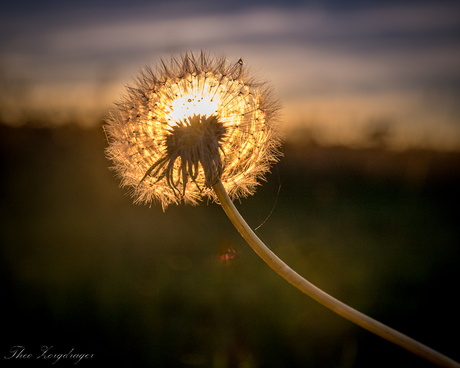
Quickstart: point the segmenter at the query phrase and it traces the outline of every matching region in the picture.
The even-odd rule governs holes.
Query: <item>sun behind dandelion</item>
[[[169,67],[162,61],[156,72],[149,68],[144,69],[134,87],[127,87],[127,95],[117,104],[118,109],[108,117],[105,128],[110,142],[106,155],[115,163],[114,168],[122,179],[122,185],[130,187],[136,202],[160,202],[164,210],[169,204],[182,202],[195,204],[205,196],[218,201],[239,233],[262,259],[283,278],[297,288],[334,312],[364,328],[442,367],[460,368],[460,364],[442,354],[346,305],[310,283],[286,264],[261,241],[238,212],[231,199],[253,193],[258,182],[280,155],[280,136],[275,125],[278,108],[277,102],[271,97],[270,89],[263,83],[256,83],[243,67],[241,59],[231,64],[227,63],[224,57],[213,59],[202,52],[199,58],[189,53],[179,59],[172,57]]]
[[[220,180],[232,199],[253,194],[259,181],[280,156],[279,147],[282,140],[275,124],[280,105],[272,96],[271,88],[265,83],[256,82],[246,70],[241,59],[234,63],[228,63],[224,57],[212,58],[202,51],[199,58],[190,53],[178,58],[172,57],[168,66],[163,60],[155,70],[148,67],[142,70],[134,86],[128,86],[126,94],[117,105],[117,109],[108,116],[105,127],[110,144],[106,152],[115,165],[114,169],[122,179],[121,185],[129,187],[136,202],[160,202],[164,210],[169,204],[182,202],[196,204],[205,196],[214,200],[216,196],[211,186]]]

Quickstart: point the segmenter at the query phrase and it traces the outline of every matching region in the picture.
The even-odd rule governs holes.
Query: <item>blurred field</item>
[[[108,364],[142,367],[432,367],[427,363],[338,317],[289,285],[268,268],[241,239],[219,206],[205,203],[197,207],[171,205],[164,214],[159,206],[136,206],[118,186],[103,152],[106,143],[102,129],[84,129],[70,126],[54,129],[10,128],[0,125],[1,199],[1,292],[4,305],[2,355],[15,344],[37,350],[44,345],[54,345],[59,351],[74,350],[96,354],[93,360],[78,363],[82,366]],[[302,275],[338,299],[460,361],[458,329],[460,325],[457,296],[460,276],[460,232],[457,195],[460,182],[460,153],[417,150],[398,152],[388,150],[382,145],[360,150],[343,147],[322,147],[303,137],[292,140],[288,135],[283,158],[255,195],[236,205],[251,226],[256,227],[266,219],[275,204],[272,214],[257,232],[278,255]]]

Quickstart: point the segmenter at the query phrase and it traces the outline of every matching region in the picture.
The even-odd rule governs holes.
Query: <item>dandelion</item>
[[[168,66],[163,60],[157,69],[145,68],[141,73],[135,85],[127,87],[127,93],[117,105],[117,110],[108,117],[105,127],[110,144],[106,154],[114,163],[114,168],[122,180],[122,185],[129,187],[135,202],[142,203],[159,202],[165,210],[170,203],[183,203],[197,204],[202,198],[209,198],[220,204],[238,231],[259,256],[274,270],[285,279],[300,290],[336,313],[364,328],[442,367],[460,367],[458,363],[432,349],[346,305],[318,288],[299,275],[274,254],[256,235],[241,216],[233,204],[233,200],[254,193],[258,182],[280,156],[281,137],[276,125],[279,106],[267,84],[258,82],[250,76],[241,59],[234,63],[228,63],[224,57],[213,59],[202,52],[199,58],[190,53],[178,58],[172,57]]]
[[[234,63],[227,63],[224,57],[212,59],[203,52],[197,59],[192,53],[179,58],[173,57],[168,65],[163,61],[158,69],[145,68],[140,75],[135,86],[127,88],[127,94],[118,105],[117,111],[109,117],[106,128],[111,144],[107,150],[108,157],[115,163],[115,168],[122,180],[122,185],[129,187],[136,202],[160,202],[164,210],[169,204],[182,202],[194,204],[205,197],[217,200],[212,187],[219,179],[232,199],[253,194],[258,182],[280,155],[279,148],[281,140],[276,124],[279,105],[273,97],[271,88],[265,83],[257,82],[246,70],[241,59]]]

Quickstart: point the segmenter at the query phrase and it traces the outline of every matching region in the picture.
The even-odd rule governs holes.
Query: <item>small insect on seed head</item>
[[[162,60],[156,70],[145,68],[140,74],[134,86],[129,86],[125,95],[117,105],[117,109],[108,116],[105,127],[110,144],[105,152],[114,164],[114,169],[122,179],[121,184],[130,188],[136,202],[160,202],[164,210],[169,204],[182,202],[196,204],[204,197],[216,199],[212,186],[220,179],[232,199],[253,194],[259,181],[279,157],[281,140],[276,123],[279,106],[266,83],[256,82],[244,68],[242,59],[229,64],[224,57],[214,59],[203,52],[197,57],[190,53],[178,58],[172,57],[169,64]]]

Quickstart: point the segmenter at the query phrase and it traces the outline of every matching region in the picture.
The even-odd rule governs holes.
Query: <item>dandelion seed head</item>
[[[105,128],[110,143],[106,151],[108,157],[114,164],[114,169],[121,178],[121,185],[129,188],[135,202],[140,203],[159,202],[164,210],[169,204],[183,202],[195,205],[204,198],[217,199],[211,187],[220,179],[232,200],[253,194],[259,181],[280,156],[281,136],[277,127],[279,104],[273,97],[272,90],[267,84],[255,81],[244,67],[241,59],[234,63],[228,63],[224,57],[212,58],[203,52],[197,57],[189,53],[178,58],[172,57],[168,65],[163,60],[155,70],[149,67],[142,70],[134,85],[126,87],[126,93],[116,105],[116,109],[107,117]]]

